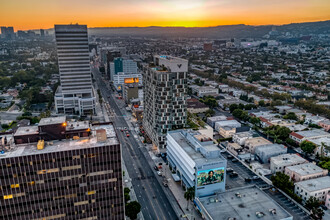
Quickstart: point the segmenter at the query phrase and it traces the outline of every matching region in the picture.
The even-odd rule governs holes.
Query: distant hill
[[[242,25],[228,25],[212,27],[195,27],[191,28],[183,27],[159,27],[155,26],[147,27],[111,27],[89,28],[89,34],[100,36],[118,36],[126,37],[130,36],[135,37],[157,37],[175,38],[182,37],[219,39],[224,38],[256,38],[261,37],[270,32],[275,25],[254,26],[241,24]],[[275,26],[277,31],[281,33],[290,32],[290,33],[306,35],[311,34],[330,34],[330,20],[325,21],[300,23],[295,23],[277,26]]]

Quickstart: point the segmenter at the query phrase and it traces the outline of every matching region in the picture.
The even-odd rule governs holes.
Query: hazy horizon
[[[53,28],[54,24],[65,24],[74,23],[85,24],[89,27],[147,27],[151,26],[166,27],[212,27],[226,25],[233,25],[242,24],[255,26],[264,25],[280,25],[294,23],[301,23],[330,20],[330,1],[326,0],[316,0],[312,1],[302,0],[293,0],[289,1],[283,0],[270,1],[256,0],[167,0],[142,0],[138,1],[130,0],[125,1],[103,0],[94,1],[84,0],[64,0],[48,1],[32,0],[28,1],[16,0],[7,1],[0,0],[1,4],[0,13],[0,26],[14,26],[16,30],[47,29]]]

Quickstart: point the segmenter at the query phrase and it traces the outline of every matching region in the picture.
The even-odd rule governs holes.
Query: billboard
[[[197,176],[197,186],[203,186],[212,184],[217,183],[223,182],[224,180],[225,170],[224,166],[219,168],[210,169],[206,170],[198,171]]]
[[[130,84],[131,83],[138,83],[139,82],[139,78],[125,78],[124,81],[124,83]]]

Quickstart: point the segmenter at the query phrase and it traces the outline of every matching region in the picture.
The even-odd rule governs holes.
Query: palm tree
[[[184,197],[187,201],[187,210],[189,210],[188,208],[189,204],[189,200],[190,202],[193,198],[194,200],[195,194],[195,187],[190,187],[190,189],[189,187],[185,193],[184,192]]]

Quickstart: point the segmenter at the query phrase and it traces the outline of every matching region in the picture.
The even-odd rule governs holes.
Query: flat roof
[[[320,136],[330,136],[330,133],[324,131],[320,129],[316,129],[312,130],[308,130],[306,131],[294,132],[306,138]]]
[[[38,128],[38,126],[27,126],[23,127],[19,127],[15,133],[14,136],[21,136],[26,135],[37,134],[39,133]]]
[[[196,164],[203,164],[212,163],[216,162],[225,161],[225,159],[220,153],[218,158],[205,158],[201,152],[195,150],[183,135],[181,132],[169,132],[168,134],[173,138],[188,155]],[[204,148],[210,151],[214,151],[219,150],[220,152],[220,150],[212,141],[212,144],[208,145],[203,145]]]
[[[303,163],[305,164],[301,164],[287,167],[287,169],[288,169],[296,173],[297,173],[302,176],[313,174],[320,173],[322,173],[324,170],[318,166],[312,163]]]
[[[283,154],[271,158],[271,162],[277,165],[283,166],[298,163],[303,163],[307,162],[307,160],[296,154]]]
[[[66,122],[66,116],[58,116],[60,117],[55,117],[43,118],[41,119],[38,125],[41,126],[45,125],[60,124]]]
[[[330,176],[325,176],[323,177],[317,178],[303,181],[295,183],[295,185],[305,189],[310,192],[317,191],[324,189],[330,189]]]
[[[90,128],[90,125],[88,121],[77,121],[73,122],[68,122],[67,124],[66,131],[79,130],[83,129],[87,129]]]
[[[247,139],[245,144],[248,143],[253,144],[251,145],[258,146],[267,144],[271,144],[273,143],[268,140],[262,137],[257,137],[253,138]]]
[[[115,130],[112,124],[108,124],[106,125],[94,126],[92,129],[92,134],[90,137],[82,138],[75,140],[67,140],[57,141],[57,140],[45,142],[45,145],[44,149],[40,150],[37,149],[37,143],[15,145],[10,149],[3,154],[0,154],[0,158],[7,158],[23,156],[32,155],[42,154],[55,152],[68,151],[78,149],[83,149],[102,146],[106,145],[110,145],[119,144],[119,142],[116,135]],[[107,140],[97,142],[96,131],[100,129],[106,129]]]
[[[261,220],[259,219],[268,220],[275,220],[284,219],[292,217],[288,212],[266,194],[254,185],[252,186],[232,189],[214,196],[199,198],[199,200],[202,204],[211,218],[215,220],[222,219],[226,220],[230,218],[234,218],[237,220]],[[261,218],[256,215],[259,212],[265,215]],[[276,210],[276,214],[272,214],[269,210]],[[238,193],[240,197],[236,196]]]
[[[268,144],[264,145],[258,146],[257,150],[260,151],[274,152],[275,151],[282,151],[283,149],[287,149],[284,145],[280,144]]]

